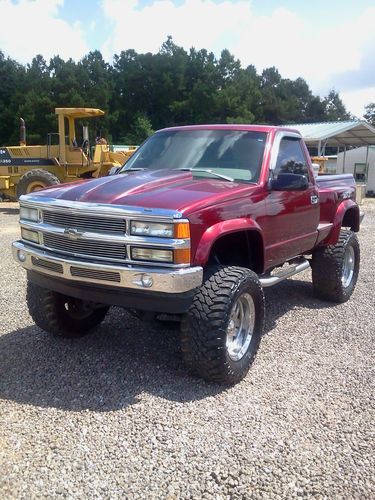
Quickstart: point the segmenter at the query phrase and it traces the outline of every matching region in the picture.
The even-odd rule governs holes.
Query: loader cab
[[[83,119],[87,119],[104,115],[103,110],[92,108],[56,108],[55,111],[58,117],[58,148],[59,146],[58,156],[60,164],[69,169],[69,166],[74,166],[81,165],[82,167],[91,165],[92,159],[90,155],[90,144],[88,126],[82,126],[82,134],[78,134],[77,125],[76,120]]]

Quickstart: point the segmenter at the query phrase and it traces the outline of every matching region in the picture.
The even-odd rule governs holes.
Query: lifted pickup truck
[[[306,269],[311,266],[314,293],[326,301],[345,302],[351,296],[358,277],[360,252],[357,236],[362,216],[355,200],[355,183],[352,175],[326,175],[315,178],[305,145],[297,131],[280,127],[237,125],[171,127],[155,133],[125,164],[116,175],[52,187],[20,197],[21,240],[13,243],[14,258],[26,269],[28,278],[27,299],[30,314],[38,326],[54,335],[73,338],[88,334],[102,321],[111,305],[122,306],[141,316],[158,319],[169,314],[181,319],[181,348],[184,359],[189,368],[205,379],[228,384],[236,383],[246,375],[258,349],[264,327],[265,309],[263,289]]]

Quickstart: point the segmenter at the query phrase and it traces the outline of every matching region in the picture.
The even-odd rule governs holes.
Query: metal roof
[[[367,121],[348,121],[328,122],[305,124],[289,124],[284,126],[298,130],[307,144],[311,146],[320,142],[326,146],[352,146],[375,145],[375,128],[371,126]]]

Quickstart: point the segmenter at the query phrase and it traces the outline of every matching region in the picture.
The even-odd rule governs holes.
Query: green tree
[[[111,138],[111,124],[112,124],[110,103],[114,88],[112,67],[105,62],[100,52],[96,50],[85,56],[78,64],[76,69],[80,86],[80,91],[83,101],[85,107],[101,108],[106,114],[102,117],[90,119],[89,123],[92,131],[92,135],[99,135]]]
[[[17,144],[19,139],[19,117],[17,112],[19,104],[23,98],[25,81],[25,68],[8,57],[7,59],[0,50],[0,145]]]
[[[119,142],[132,145],[133,144],[140,144],[146,139],[154,133],[151,123],[147,116],[142,114],[138,114],[135,118],[131,125],[128,133],[122,137]]]
[[[157,53],[139,53],[131,49],[114,56],[113,64],[107,64],[98,50],[90,52],[79,61],[66,60],[56,56],[47,62],[38,54],[29,65],[23,66],[0,53],[0,144],[18,143],[19,117],[26,118],[29,143],[45,143],[47,132],[56,131],[57,123],[54,107],[95,107],[104,109],[106,116],[90,121],[92,136],[96,130],[115,142],[140,142],[154,130],[173,125],[198,123],[265,123],[274,124],[336,120],[345,120],[351,118],[337,92],[333,90],[323,99],[313,94],[305,80],[298,78],[294,80],[283,78],[275,67],[267,68],[259,75],[253,65],[243,69],[240,62],[226,48],[217,59],[213,53],[203,49],[191,48],[188,52],[168,37]],[[366,119],[374,124],[375,104],[371,103],[366,108]]]
[[[51,93],[51,81],[48,63],[45,60],[41,55],[37,55],[26,67],[25,81],[23,91],[23,97],[18,106],[17,115],[25,119],[27,134],[26,138],[28,144],[42,144],[47,142],[47,133],[56,131],[56,119],[54,113],[54,104]]]
[[[264,69],[261,75],[261,110],[260,119],[266,123],[275,124],[282,123],[283,119],[281,108],[281,101],[279,87],[282,79],[280,74],[275,67],[273,67]]]
[[[338,93],[333,88],[323,100],[323,105],[325,109],[325,119],[328,121],[336,121],[349,120],[353,117],[347,111]]]
[[[58,56],[55,56],[50,60],[49,69],[51,77],[51,88],[52,98],[56,107],[85,107],[85,99],[81,83],[77,64],[71,59],[65,61]]]
[[[365,120],[367,120],[371,125],[375,126],[375,103],[370,103],[364,107],[366,111],[364,115]]]

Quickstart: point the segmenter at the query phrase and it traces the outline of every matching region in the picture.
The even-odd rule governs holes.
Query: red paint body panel
[[[357,214],[357,218],[359,221],[359,209],[356,203],[352,199],[348,199],[341,202],[337,209],[333,222],[332,230],[327,237],[322,243],[326,245],[332,245],[338,242],[340,230],[342,226],[342,222],[346,213],[350,210],[354,210]]]
[[[56,186],[37,192],[35,196],[82,202],[100,203],[159,209],[174,209],[191,222],[192,265],[204,265],[208,260],[212,244],[223,235],[238,231],[257,231],[261,236],[264,246],[264,271],[303,253],[310,253],[321,239],[325,245],[336,241],[346,210],[358,207],[352,199],[355,191],[355,184],[352,176],[323,176],[315,181],[306,147],[304,147],[306,159],[310,167],[309,188],[303,191],[273,191],[268,188],[269,169],[276,132],[291,130],[280,127],[249,125],[201,125],[203,126],[174,127],[173,130],[198,130],[202,129],[243,130],[268,133],[260,177],[257,185],[238,182],[227,182],[219,179],[193,178],[191,172],[158,170],[141,171]],[[319,236],[318,225],[334,224],[327,236],[327,225]],[[320,203],[313,204],[311,199],[316,195]]]

